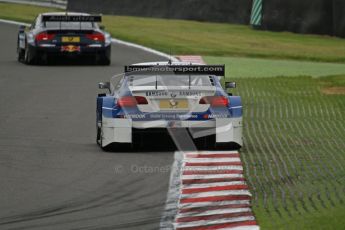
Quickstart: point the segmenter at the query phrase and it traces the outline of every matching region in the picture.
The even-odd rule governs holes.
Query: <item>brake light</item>
[[[138,104],[140,105],[144,104],[148,104],[148,102],[146,98],[142,96],[135,96],[135,98]]]
[[[86,37],[91,40],[96,41],[104,42],[105,40],[105,38],[103,34],[101,33],[95,33],[91,34],[86,34]]]
[[[55,34],[48,34],[47,32],[43,32],[38,34],[37,34],[35,38],[37,42],[38,41],[45,41],[52,40],[55,36]]]
[[[117,105],[121,107],[134,107],[138,105],[138,104],[140,105],[144,104],[148,104],[148,102],[146,98],[141,96],[134,96],[136,97],[130,96],[125,96],[120,98],[119,98],[117,102]]]
[[[229,99],[227,97],[223,96],[207,96],[200,99],[199,104],[210,104],[210,106],[215,107],[227,107],[229,104]]]

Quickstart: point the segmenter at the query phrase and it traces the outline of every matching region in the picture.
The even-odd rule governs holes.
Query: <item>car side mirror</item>
[[[100,29],[103,30],[105,30],[105,26],[104,25],[100,25]]]
[[[26,30],[26,26],[22,25],[20,25],[19,28],[19,32],[21,33],[25,31]]]
[[[225,82],[225,88],[228,89],[236,88],[236,82]]]
[[[98,88],[101,89],[108,89],[110,93],[110,82],[101,82],[98,84]]]

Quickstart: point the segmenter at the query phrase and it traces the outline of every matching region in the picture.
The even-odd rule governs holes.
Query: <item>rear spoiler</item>
[[[208,75],[225,76],[225,66],[223,65],[133,65],[129,66],[125,66],[125,73],[135,72],[140,73],[156,73],[166,74],[171,73],[175,74],[196,75]]]
[[[98,15],[43,15],[42,17],[42,21],[45,22],[101,22],[102,20],[102,16]]]

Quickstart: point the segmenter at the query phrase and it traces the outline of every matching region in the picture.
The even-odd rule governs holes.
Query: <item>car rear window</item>
[[[44,27],[50,29],[68,29],[72,30],[87,29],[92,29],[96,27],[96,23],[92,22],[54,22],[46,21],[48,22],[44,22]]]
[[[211,77],[206,75],[138,75],[134,76],[130,76],[130,85],[133,86],[189,86],[193,87],[208,86],[212,86],[213,82],[211,81]]]

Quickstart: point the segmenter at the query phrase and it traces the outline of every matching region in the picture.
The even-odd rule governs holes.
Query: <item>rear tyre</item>
[[[40,60],[41,64],[48,65],[49,64],[49,60],[48,55],[47,53],[43,53],[40,58]]]
[[[231,142],[227,143],[217,143],[216,145],[216,149],[219,150],[240,150],[242,146],[234,142]]]
[[[112,151],[113,150],[113,146],[112,144],[105,146],[103,146],[102,139],[102,132],[100,127],[97,127],[97,136],[96,141],[97,143],[103,151],[108,152]]]
[[[98,126],[97,129],[96,143],[100,146],[101,146],[101,130]]]
[[[205,145],[206,143],[205,148],[207,150],[214,150],[216,147],[216,136],[214,135],[209,136],[205,137]]]
[[[110,65],[111,63],[111,57],[105,54],[101,54],[99,57],[98,64],[103,65]]]
[[[26,46],[24,57],[24,62],[29,65],[32,65],[37,64],[37,59],[36,55],[32,54],[29,48],[27,47]]]
[[[20,48],[19,47],[18,45],[17,50],[17,61],[22,62],[24,61],[25,54],[25,50]]]

